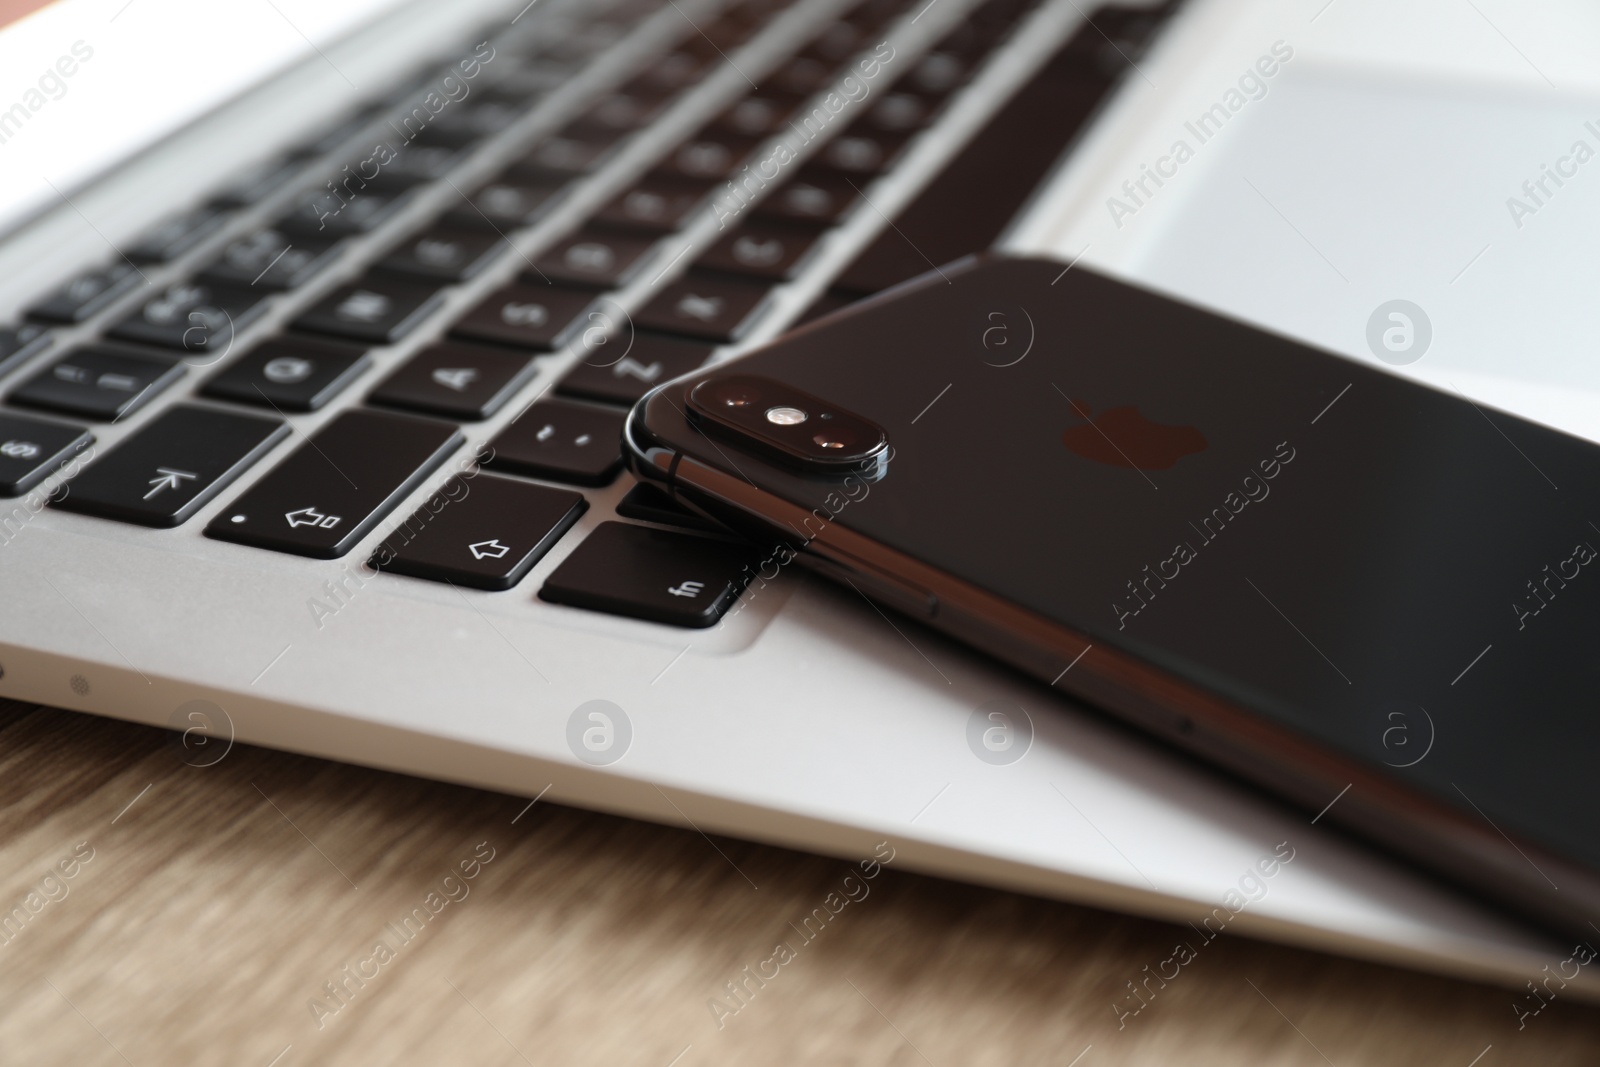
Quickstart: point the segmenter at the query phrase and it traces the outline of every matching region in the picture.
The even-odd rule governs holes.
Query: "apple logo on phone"
[[[1062,442],[1067,449],[1082,458],[1116,467],[1146,471],[1160,471],[1169,469],[1185,456],[1203,451],[1208,443],[1198,428],[1192,426],[1163,424],[1150,419],[1132,405],[1107,408],[1096,415],[1087,404],[1070,399],[1073,409],[1087,422],[1069,428],[1062,434]]]

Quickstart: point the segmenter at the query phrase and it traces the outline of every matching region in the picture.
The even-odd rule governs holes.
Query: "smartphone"
[[[980,257],[963,260],[812,323],[748,354],[656,388],[633,409],[626,431],[631,468],[694,509],[773,547],[757,582],[793,559],[1028,673],[1044,684],[1123,718],[1547,925],[1591,937],[1600,912],[1600,446],[1079,267],[1037,259]]]

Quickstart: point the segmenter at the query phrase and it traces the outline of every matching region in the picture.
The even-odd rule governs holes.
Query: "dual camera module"
[[[781,383],[753,375],[717,375],[697,383],[688,395],[690,409],[703,423],[742,444],[789,464],[831,472],[877,468],[888,447],[883,429],[866,419]]]

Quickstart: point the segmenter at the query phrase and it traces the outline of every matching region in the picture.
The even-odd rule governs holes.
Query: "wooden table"
[[[187,766],[165,731],[0,701],[0,916],[0,1063],[9,1065],[293,1067],[300,1064],[541,1065],[659,1067],[719,1064],[974,1067],[981,1065],[1439,1065],[1600,1064],[1600,1011],[1558,998],[1519,1032],[1509,992],[1223,936],[1119,1027],[1113,1005],[1188,934],[1180,927],[930,878],[613,817],[239,745],[212,767]]]

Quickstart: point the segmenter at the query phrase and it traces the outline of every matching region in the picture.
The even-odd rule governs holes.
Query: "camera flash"
[[[766,413],[766,419],[775,425],[788,426],[796,425],[805,421],[808,417],[806,411],[790,406],[779,406],[769,409]]]

